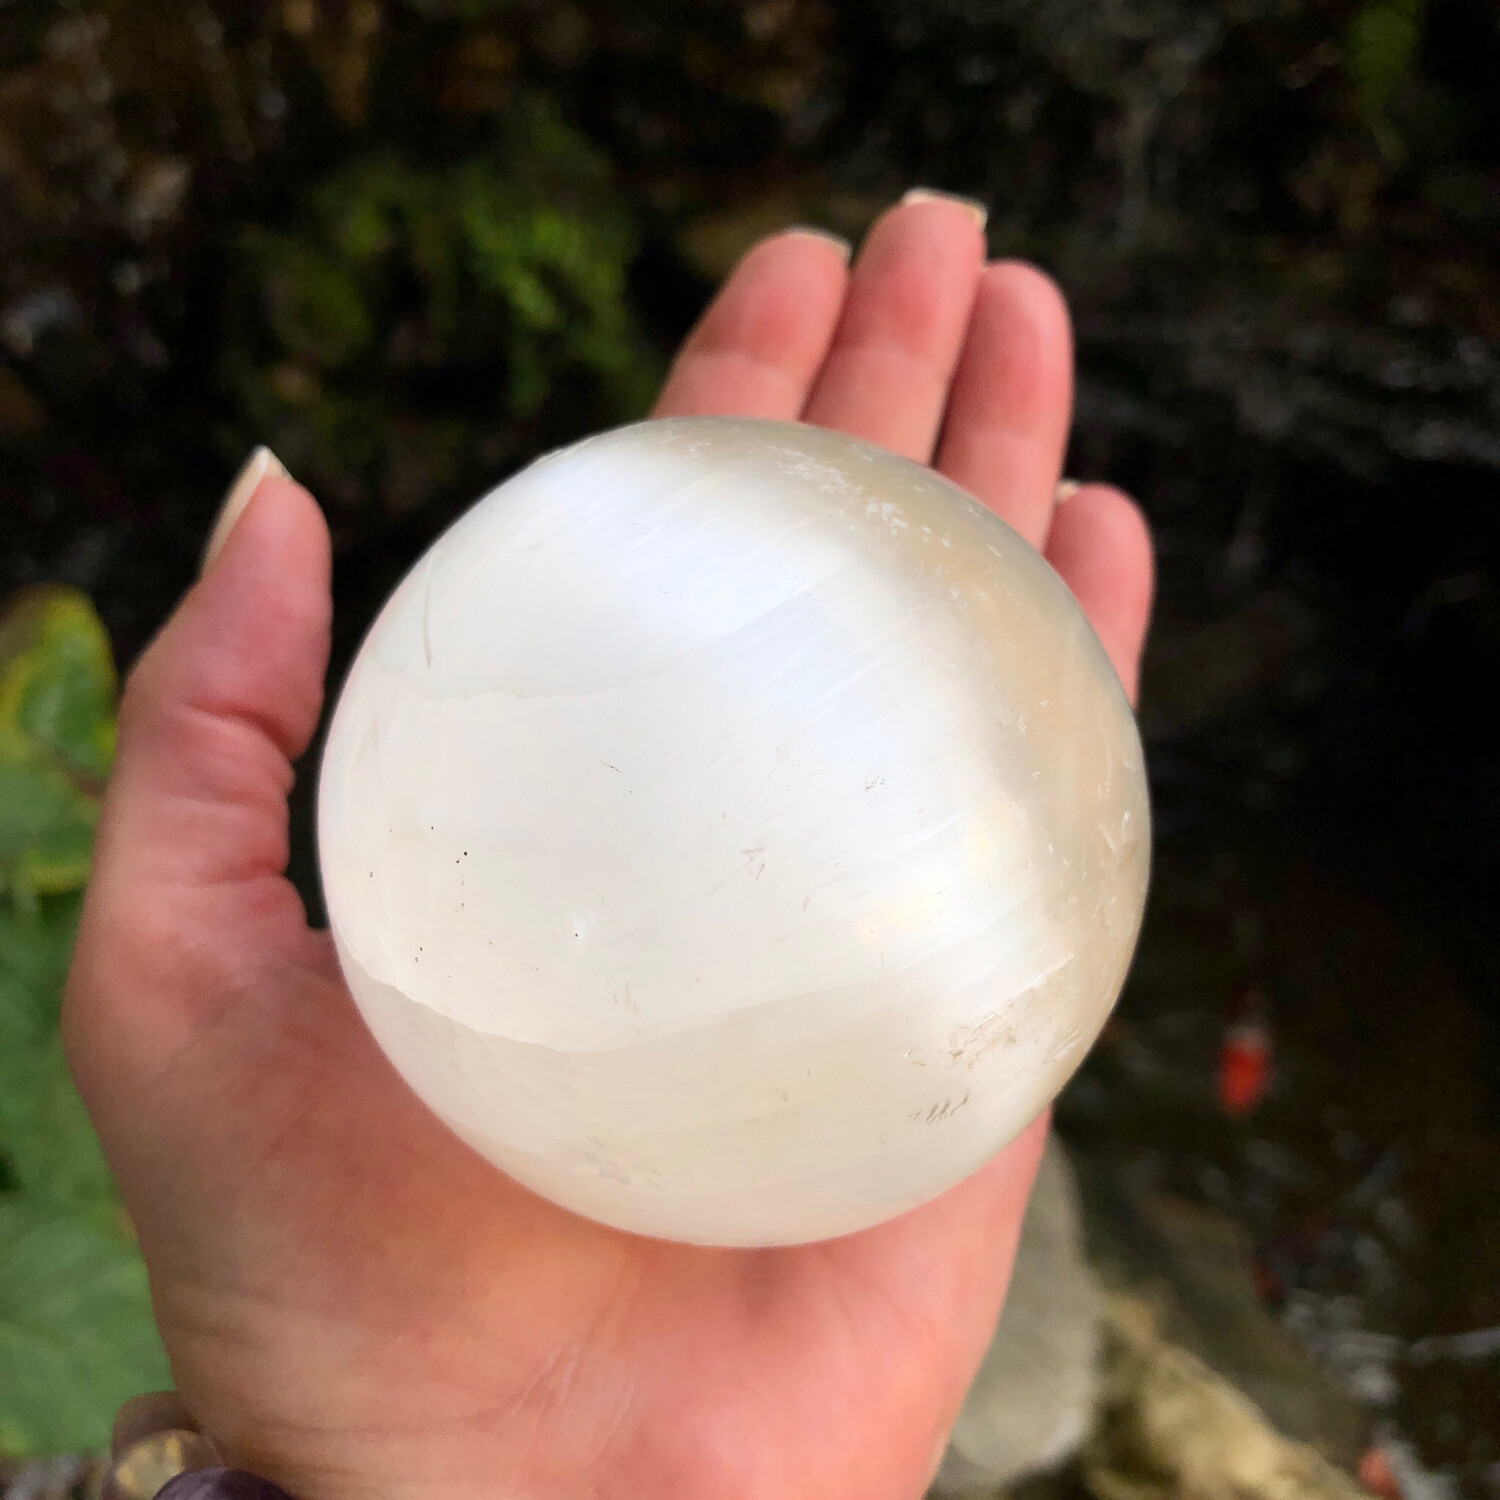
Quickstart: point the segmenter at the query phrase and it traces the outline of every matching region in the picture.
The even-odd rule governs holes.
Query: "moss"
[[[233,434],[236,450],[254,436],[269,443],[314,490],[347,507],[381,506],[396,513],[421,506],[442,488],[481,485],[521,457],[532,426],[560,402],[607,423],[640,414],[655,377],[654,365],[626,310],[626,274],[637,245],[628,217],[613,203],[605,166],[584,140],[535,99],[512,105],[482,148],[436,166],[395,150],[354,158],[308,186],[285,227],[250,227],[240,235],[228,292],[233,321],[224,359],[229,384],[245,419]]]

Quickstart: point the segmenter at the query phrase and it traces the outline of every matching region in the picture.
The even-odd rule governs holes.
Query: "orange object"
[[[1360,1483],[1380,1500],[1402,1500],[1400,1488],[1388,1457],[1380,1445],[1373,1445],[1364,1452],[1358,1463],[1356,1475]]]
[[[1286,1288],[1279,1277],[1258,1258],[1251,1262],[1250,1268],[1256,1292],[1262,1301],[1278,1306],[1286,1299]]]
[[[1271,1079],[1272,1047],[1269,1031],[1263,1022],[1253,1019],[1232,1022],[1225,1030],[1219,1053],[1217,1077],[1217,1095],[1219,1104],[1224,1113],[1235,1118],[1243,1117],[1254,1111],[1265,1097]]]

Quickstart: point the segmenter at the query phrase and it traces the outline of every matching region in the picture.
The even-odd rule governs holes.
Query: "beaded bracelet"
[[[213,1442],[201,1433],[173,1391],[132,1398],[119,1410],[112,1435],[112,1457],[100,1487],[100,1500],[292,1500],[279,1486],[247,1472],[225,1467]]]
[[[228,1469],[221,1466],[182,1473],[157,1492],[156,1500],[291,1500],[284,1491],[272,1483],[244,1471]]]

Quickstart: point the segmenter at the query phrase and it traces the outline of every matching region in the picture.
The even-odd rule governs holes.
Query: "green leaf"
[[[11,891],[28,907],[40,896],[79,889],[86,877],[100,791],[114,748],[113,708],[116,679],[107,636],[86,597],[69,588],[49,587],[23,592],[0,620],[0,892]]]
[[[81,901],[79,892],[42,900],[32,909],[19,909],[14,902],[0,901],[0,1027],[10,1023],[22,1029],[8,1033],[18,1046],[39,1046],[56,1031],[62,986],[66,975]],[[4,1078],[5,1054],[0,1051],[0,1079]]]
[[[76,894],[41,899],[32,910],[0,900],[0,1147],[6,1191],[0,1191],[0,1453],[24,1454],[94,1446],[105,1438],[112,1412],[127,1395],[165,1383],[166,1364],[152,1320],[144,1269],[130,1241],[102,1153],[66,1068],[56,1019],[80,904]]]
[[[97,800],[79,789],[60,769],[37,758],[10,758],[0,751],[0,888],[10,888],[29,906],[38,894],[64,893],[81,887],[86,877],[97,814]]]
[[[29,1204],[101,1222],[112,1222],[118,1211],[111,1179],[87,1115],[68,1073],[59,1036],[55,1032],[43,1045],[14,1047],[14,1028],[0,1013],[0,1048],[7,1049],[0,1071],[0,1135],[14,1188],[22,1192]]]
[[[151,1319],[144,1266],[125,1233],[83,1218],[55,1214],[16,1193],[0,1195],[0,1451],[16,1455],[97,1448],[106,1441],[112,1413],[129,1395],[170,1385],[169,1369]]]
[[[114,704],[117,682],[108,638],[86,595],[67,587],[51,586],[23,592],[0,621],[0,743],[14,750],[23,745],[42,754],[81,777],[99,781],[107,772],[114,749]]]
[[[168,1369],[152,1321],[144,1268],[129,1238],[103,1156],[67,1070],[57,1023],[81,901],[102,784],[113,751],[116,680],[107,637],[87,598],[73,590],[47,587],[22,594],[0,620],[0,1456],[94,1447],[105,1439],[113,1410],[128,1394],[165,1384]]]

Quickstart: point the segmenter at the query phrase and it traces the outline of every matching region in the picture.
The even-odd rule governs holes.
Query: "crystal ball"
[[[608,432],[542,458],[492,491],[443,534],[398,586],[369,631],[342,688],[322,759],[317,830],[327,909],[343,972],[372,1034],[415,1093],[466,1142],[517,1181],[578,1214],[649,1236],[735,1247],[803,1242],[854,1232],[919,1205],[978,1169],[1044,1108],[1081,1061],[1118,996],[1139,930],[1149,867],[1149,814],[1141,745],[1123,688],[1085,617],[1050,566],[997,516],[927,468],[839,434],[798,424],[698,417],[651,421]]]

